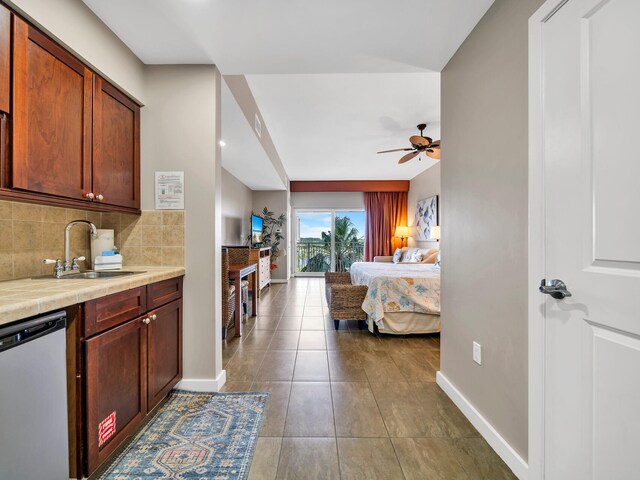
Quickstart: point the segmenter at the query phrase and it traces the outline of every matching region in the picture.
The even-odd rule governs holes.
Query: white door
[[[542,25],[543,136],[545,207],[545,268],[547,279],[562,279],[573,296],[563,299],[545,296],[544,437],[545,479],[550,480],[592,479],[613,480],[640,479],[640,0],[569,0]]]

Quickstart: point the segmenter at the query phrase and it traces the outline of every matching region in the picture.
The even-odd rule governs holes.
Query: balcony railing
[[[303,273],[311,273],[326,272],[331,270],[331,247],[329,243],[313,242],[298,242],[296,252],[296,271]],[[336,272],[344,272],[349,270],[349,268],[354,262],[363,261],[364,257],[364,242],[359,241],[355,242],[335,242],[335,249],[336,256],[335,265]]]

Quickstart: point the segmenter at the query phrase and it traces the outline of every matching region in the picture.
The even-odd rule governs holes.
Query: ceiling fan
[[[420,124],[416,126],[420,131],[420,135],[415,135],[410,137],[411,148],[404,148],[388,150],[377,152],[377,154],[402,151],[407,151],[412,152],[403,156],[398,163],[402,164],[414,158],[423,152],[428,156],[435,159],[440,159],[440,140],[433,141],[431,137],[425,137],[423,132],[428,124]]]

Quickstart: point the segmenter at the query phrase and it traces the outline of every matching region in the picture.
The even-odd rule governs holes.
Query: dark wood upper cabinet
[[[14,16],[13,61],[13,97],[12,188],[75,199],[84,199],[91,187],[92,135],[92,93],[93,73],[78,60],[33,27]]]
[[[182,378],[182,300],[177,300],[147,314],[150,321],[148,327],[148,410],[153,409]]]
[[[135,319],[86,341],[86,443],[88,472],[92,473],[121,443],[125,438],[131,434],[147,413],[146,363],[147,359],[147,331],[144,317]],[[113,420],[113,430],[107,425]]]
[[[10,95],[11,65],[11,15],[10,11],[0,4],[0,112],[10,113]]]
[[[0,198],[73,208],[140,213],[140,106],[115,87],[92,72],[83,62],[4,5],[0,6]]]
[[[140,107],[111,85],[96,75],[94,85],[94,121],[93,130],[94,140],[93,163],[93,192],[97,201],[108,204],[139,209],[140,202]]]

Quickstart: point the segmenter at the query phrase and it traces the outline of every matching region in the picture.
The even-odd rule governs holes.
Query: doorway
[[[298,276],[323,276],[325,272],[346,272],[354,262],[364,261],[365,210],[329,209],[296,209],[294,215],[295,221],[294,226],[295,232],[292,249],[295,253],[295,259],[293,263],[293,275]]]

